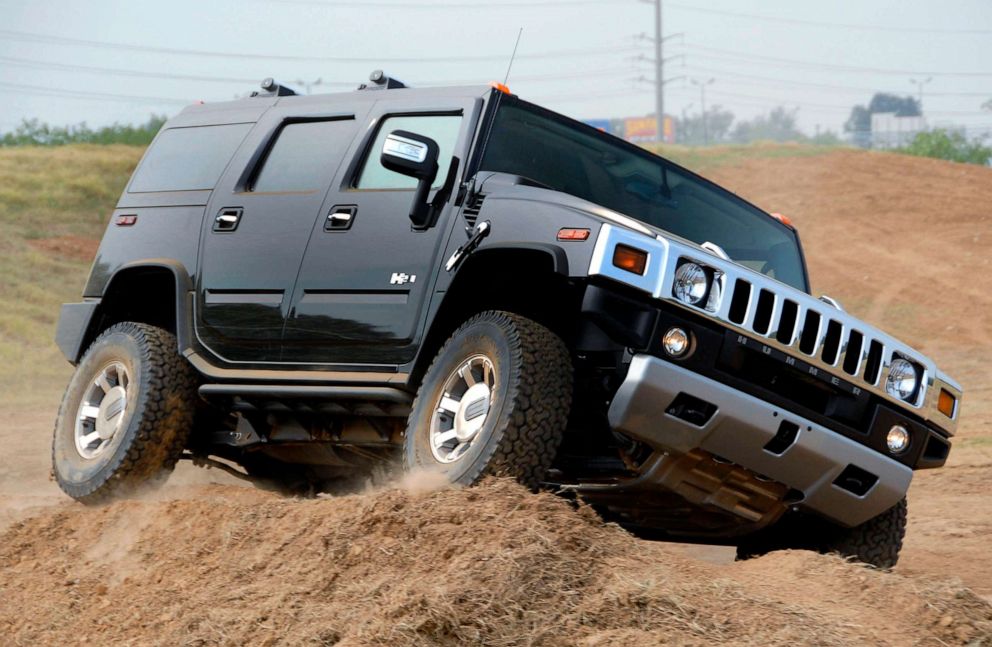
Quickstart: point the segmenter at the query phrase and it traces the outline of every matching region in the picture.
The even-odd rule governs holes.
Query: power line
[[[224,83],[255,84],[260,80],[255,78],[195,75],[93,66],[87,66],[47,61],[0,56],[0,63],[37,69],[48,69],[58,71],[79,72],[115,76]],[[629,66],[597,69],[565,74],[557,73],[518,76],[514,77],[517,82],[550,82],[618,75],[629,72]],[[487,79],[477,77],[472,79],[451,79],[413,82],[413,86],[471,85],[488,83]],[[336,81],[323,81],[318,85],[354,89],[358,82]]]
[[[907,69],[881,68],[838,64],[824,63],[777,57],[773,57],[738,51],[690,44],[684,46],[691,51],[693,55],[702,58],[722,58],[708,53],[712,52],[718,55],[723,55],[722,59],[738,62],[743,59],[770,64],[803,67],[849,73],[867,73],[878,74],[915,75],[949,76],[954,77],[992,77],[992,72],[946,72],[911,70]]]
[[[0,82],[0,88],[10,90],[9,94],[15,95],[28,94],[74,98],[124,101],[160,104],[164,103],[188,105],[193,101],[173,98],[141,96],[96,92],[55,89],[38,86]]]
[[[992,30],[984,29],[952,29],[930,28],[899,27],[887,25],[868,25],[797,19],[780,16],[762,15],[715,9],[670,2],[668,6],[684,11],[702,13],[769,22],[824,28],[890,32],[897,33],[962,35],[992,35]]]
[[[0,63],[37,69],[48,69],[62,71],[80,72],[143,78],[151,78],[230,83],[246,83],[250,84],[257,83],[259,79],[178,74],[174,73],[152,72],[114,68],[97,67],[17,58],[0,56]]]
[[[829,90],[835,92],[862,93],[870,93],[883,92],[891,94],[905,94],[910,91],[906,89],[897,90],[863,86],[848,86],[778,78],[728,71],[724,69],[705,66],[698,66],[693,64],[686,68],[688,72],[696,72],[734,79],[746,79],[757,81],[756,85],[768,84],[805,87]],[[992,91],[988,92],[928,92],[928,96],[961,97],[969,97],[986,98],[992,96]]]
[[[595,5],[600,6],[612,4],[633,4],[635,0],[625,0],[615,3],[604,2],[603,0],[536,0],[532,2],[499,2],[471,3],[439,2],[418,3],[414,2],[393,2],[373,0],[368,2],[345,1],[339,2],[323,2],[319,0],[266,0],[270,3],[323,7],[328,9],[351,8],[408,9],[412,10],[451,9],[466,9],[471,10],[482,9],[529,8],[537,6],[550,7],[589,6]]]
[[[0,29],[0,38],[90,47],[94,48],[164,54],[183,55],[217,58],[231,58],[272,61],[360,63],[380,64],[385,63],[433,63],[444,62],[449,63],[490,61],[494,60],[505,61],[506,53],[475,55],[462,55],[451,57],[396,57],[304,56],[273,54],[261,54],[242,52],[222,52],[206,50],[172,48],[82,39]],[[580,57],[639,51],[643,48],[634,45],[564,50],[553,50],[535,53],[517,55],[521,59],[540,59]]]

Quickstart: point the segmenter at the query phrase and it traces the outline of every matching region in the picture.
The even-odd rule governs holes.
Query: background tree
[[[992,157],[992,148],[984,145],[981,140],[970,141],[960,132],[956,132],[940,129],[918,133],[909,145],[900,151],[912,155],[928,157],[958,162],[983,165],[987,165]]]
[[[733,113],[717,105],[708,110],[706,114],[706,128],[708,132],[708,143],[713,144],[725,141],[734,119]],[[702,113],[678,120],[676,133],[678,142],[690,145],[703,145],[707,138]]]
[[[766,115],[760,115],[748,121],[737,122],[730,138],[734,141],[744,143],[756,141],[797,141],[806,139],[797,126],[797,118],[798,108],[791,110],[784,107],[777,107]]]
[[[53,146],[75,143],[148,145],[166,121],[166,117],[153,115],[144,125],[129,125],[115,124],[97,129],[91,129],[84,123],[68,126],[51,126],[35,119],[25,120],[13,131],[0,135],[0,146],[13,146],[30,145]]]

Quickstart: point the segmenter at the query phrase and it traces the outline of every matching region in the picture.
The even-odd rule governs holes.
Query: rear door
[[[363,104],[347,105],[335,104],[331,110],[307,98],[283,100],[268,112],[242,148],[213,195],[203,226],[196,324],[199,340],[220,359],[231,362],[279,362],[281,335],[299,265],[327,189],[357,130],[356,117],[364,117]]]
[[[451,226],[452,197],[441,211],[435,225],[424,230],[413,230],[409,217],[417,181],[385,169],[380,162],[381,145],[387,133],[400,129],[431,137],[440,144],[439,171],[429,198],[443,185],[454,163],[455,190],[461,177],[483,99],[441,97],[415,101],[380,99],[368,115],[366,130],[349,155],[353,160],[340,174],[323,205],[302,264],[284,334],[284,358],[288,360],[351,365],[398,365],[413,359],[422,312],[439,265],[444,264],[438,257]]]

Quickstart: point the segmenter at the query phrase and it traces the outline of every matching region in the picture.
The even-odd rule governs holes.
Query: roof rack
[[[268,77],[261,82],[260,87],[264,93],[257,91],[253,91],[250,95],[251,97],[262,96],[294,96],[298,94],[296,91],[275,81],[272,77]]]
[[[369,78],[370,84],[362,83],[357,90],[378,90],[408,88],[408,86],[399,80],[385,75],[381,68],[372,72]]]

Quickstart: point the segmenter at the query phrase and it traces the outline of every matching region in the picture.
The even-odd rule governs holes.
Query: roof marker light
[[[779,213],[770,213],[769,215],[776,220],[780,222],[789,228],[796,229],[795,225],[793,223],[789,217],[783,214]]]

